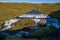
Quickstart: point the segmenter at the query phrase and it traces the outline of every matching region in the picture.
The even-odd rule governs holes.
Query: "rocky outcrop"
[[[16,30],[26,28],[30,28],[36,25],[35,21],[34,21],[31,19],[25,19],[23,20],[19,20],[19,21],[12,24],[12,26],[11,30]]]

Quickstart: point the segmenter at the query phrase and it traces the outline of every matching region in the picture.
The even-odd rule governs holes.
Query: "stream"
[[[33,27],[31,28],[26,28],[15,31],[9,32],[11,31],[6,31],[6,29],[8,29],[12,27],[11,24],[20,20],[22,20],[17,17],[15,18],[13,18],[9,20],[6,20],[4,25],[3,26],[2,32],[1,30],[0,33],[2,33],[2,34],[7,36],[8,37],[22,37],[24,35],[25,36],[29,36],[31,32],[32,34],[35,30],[36,32],[39,27],[40,29],[40,24],[37,23],[38,22],[41,20],[37,19],[39,20],[34,20],[37,24]],[[49,16],[48,16],[46,20],[46,25],[45,23],[46,27],[53,26],[57,29],[59,29],[60,27],[60,22],[56,19]],[[4,30],[5,30],[5,31],[4,32]]]
[[[32,33],[38,29],[39,27],[40,29],[39,25],[40,26],[39,24],[35,25],[34,27],[25,29],[21,29],[14,33],[15,32],[9,33],[5,31],[1,31],[2,34],[7,36],[8,37],[22,37],[23,35],[27,36],[31,33]],[[53,26],[58,29],[59,29],[60,25],[59,21],[57,19],[49,17],[51,18],[47,19],[46,25],[47,27],[52,26]],[[30,32],[30,30],[31,30],[31,31]]]

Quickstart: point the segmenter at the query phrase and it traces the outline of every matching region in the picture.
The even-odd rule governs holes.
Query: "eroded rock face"
[[[28,27],[32,27],[36,25],[35,23],[36,22],[31,19],[25,19],[23,20],[19,20],[19,21],[12,24],[12,29],[10,30],[15,30],[24,28]]]

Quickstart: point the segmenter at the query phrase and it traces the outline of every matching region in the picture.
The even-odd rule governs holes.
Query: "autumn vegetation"
[[[14,18],[21,15],[31,11],[33,10],[37,10],[43,13],[49,14],[53,11],[60,10],[60,3],[49,4],[48,2],[48,4],[44,3],[42,4],[38,4],[26,3],[4,3],[0,2],[0,28],[1,26],[5,21],[10,19],[13,18]]]
[[[35,23],[36,22],[30,19],[23,19],[25,20],[20,20],[17,22],[12,24],[12,26],[11,30],[15,30],[25,28],[30,28],[36,25]]]

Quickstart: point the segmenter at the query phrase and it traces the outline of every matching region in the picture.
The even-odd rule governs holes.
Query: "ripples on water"
[[[54,18],[51,18],[47,19],[46,27],[47,26],[54,26],[55,28],[59,28],[60,26],[60,24],[58,20]]]
[[[16,33],[12,34],[13,33],[8,33],[4,31],[1,33],[7,36],[8,37],[15,37],[19,36],[22,37],[23,35],[27,36],[31,33],[35,31],[39,28],[41,28],[39,26],[41,25],[37,24],[36,26],[29,29],[29,31],[21,30]],[[50,27],[48,26],[54,26],[55,28],[59,28],[60,26],[60,24],[58,20],[54,18],[49,17],[49,19],[47,19],[47,20],[46,26]]]

